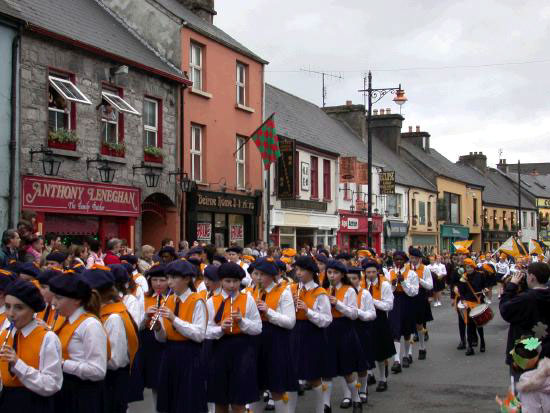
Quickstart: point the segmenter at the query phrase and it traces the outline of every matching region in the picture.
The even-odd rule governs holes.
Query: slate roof
[[[32,25],[104,51],[115,56],[119,56],[123,58],[168,75],[183,80],[181,71],[163,59],[150,47],[126,27],[95,0],[9,0],[24,20]]]
[[[521,174],[529,174],[533,172],[540,174],[546,175],[550,174],[550,163],[520,163]],[[509,172],[517,172],[518,166],[517,164],[512,163],[506,165]]]
[[[185,7],[176,0],[156,0],[156,2],[172,13],[185,21],[190,28],[208,37],[261,63],[266,64],[269,63],[260,57],[216,26],[204,20]]]
[[[550,175],[538,175],[522,174],[521,177],[522,188],[524,188],[535,197],[546,198],[550,198]],[[517,173],[515,172],[505,174],[512,180],[517,184]]]
[[[276,112],[276,125],[278,133],[284,136],[314,147],[346,156],[356,156],[361,162],[367,162],[367,146],[360,139],[347,125],[332,118],[316,105],[271,85],[265,84],[266,115]],[[436,191],[435,187],[411,167],[403,161],[380,141],[373,139],[373,164],[377,164],[388,170],[396,170],[396,183],[408,186],[412,186],[432,191]]]
[[[21,14],[15,9],[15,1],[13,0],[0,0],[0,14],[3,14],[11,17],[16,19],[23,20],[23,18]]]

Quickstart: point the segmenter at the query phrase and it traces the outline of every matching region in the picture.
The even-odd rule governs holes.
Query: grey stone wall
[[[91,101],[93,105],[77,104],[76,133],[79,139],[76,152],[55,150],[56,155],[63,160],[58,177],[85,181],[100,182],[96,164],[91,164],[88,172],[86,168],[86,158],[95,158],[100,151],[101,144],[100,133],[100,121],[95,107],[101,102],[101,87],[105,72],[109,68],[120,64],[78,49],[71,48],[62,43],[47,39],[42,39],[32,35],[25,35],[22,40],[20,101],[21,105],[21,149],[20,153],[22,174],[43,175],[39,154],[32,164],[30,161],[29,149],[47,145],[48,123],[48,69],[53,68],[73,72],[76,77],[76,85]],[[140,164],[144,159],[143,121],[141,116],[124,114],[125,141],[126,149],[124,158],[104,157],[116,162],[116,175],[113,184],[125,185],[141,188],[143,201],[149,195],[156,192],[164,193],[176,204],[175,184],[168,182],[167,172],[176,170],[177,104],[179,85],[130,67],[124,86],[124,98],[141,114],[145,94],[162,99],[163,105],[163,131],[164,171],[157,188],[147,188],[142,174],[145,170],[137,170],[135,176],[132,176],[132,166]]]

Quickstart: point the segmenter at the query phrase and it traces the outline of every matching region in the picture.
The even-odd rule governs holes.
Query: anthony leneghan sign
[[[98,184],[69,180],[28,176],[24,176],[22,180],[22,208],[37,211],[63,213],[97,215],[106,215],[138,217],[141,211],[140,189],[118,185]]]

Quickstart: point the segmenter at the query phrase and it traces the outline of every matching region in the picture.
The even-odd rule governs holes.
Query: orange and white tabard
[[[232,305],[230,302],[230,298],[225,298],[226,302],[223,308],[223,314],[220,323],[224,320],[230,317],[232,311],[239,311],[244,319],[246,312],[247,294],[239,293],[233,300]],[[223,295],[219,294],[212,297],[214,308],[214,314],[216,314],[221,305],[224,300]],[[225,331],[225,334],[234,335],[242,333],[238,324],[238,323],[233,323],[232,331]]]
[[[304,288],[300,289],[299,298],[306,303],[308,308],[313,309],[316,300],[320,295],[327,294],[326,290],[321,287],[317,287],[308,291]],[[307,320],[307,316],[304,310],[299,310],[296,314],[296,320]],[[291,285],[291,291],[293,296],[296,296],[298,293],[298,284],[296,283]]]
[[[398,272],[397,274],[393,268],[390,272],[390,281],[393,285],[393,283],[398,277]],[[405,268],[404,272],[402,272],[403,280],[407,280],[409,273],[409,269]],[[404,292],[404,291],[400,283],[399,284],[398,282],[396,287],[395,292]]]

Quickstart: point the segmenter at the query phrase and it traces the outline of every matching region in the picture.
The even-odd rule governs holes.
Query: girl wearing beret
[[[9,320],[7,320],[7,315],[5,309],[4,301],[5,297],[5,292],[8,286],[11,282],[15,280],[15,275],[10,271],[0,269],[0,332],[9,326]]]
[[[63,385],[61,391],[55,395],[55,413],[94,413],[101,412],[103,408],[104,386],[104,381],[107,369],[108,351],[107,335],[99,318],[100,302],[97,292],[92,292],[89,286],[79,274],[64,274],[52,278],[49,283],[50,289],[54,295],[52,301],[61,315],[65,317],[65,322],[55,331],[61,341],[62,351]]]
[[[258,362],[258,385],[260,390],[269,391],[274,402],[275,412],[287,412],[286,404],[283,400],[283,394],[291,391],[294,397],[289,397],[289,408],[293,413],[295,409],[297,398],[298,382],[294,364],[287,362],[291,359],[290,334],[295,325],[296,315],[292,294],[284,285],[275,283],[275,279],[279,271],[273,258],[263,258],[255,262],[252,278],[258,280],[258,286],[252,294],[254,298],[262,320],[262,331],[259,337]],[[253,412],[263,411],[263,401],[261,400],[250,407]]]
[[[54,307],[52,303],[53,295],[49,288],[49,280],[54,277],[63,274],[60,271],[52,269],[47,269],[41,273],[37,280],[39,284],[39,289],[46,305],[45,309],[35,315],[35,319],[42,323],[46,327],[54,331],[62,325],[65,320]]]
[[[324,370],[324,353],[326,345],[326,338],[323,330],[329,326],[332,321],[331,305],[326,291],[319,285],[317,265],[311,257],[299,256],[295,264],[296,274],[299,281],[290,287],[294,298],[296,311],[296,325],[292,333],[292,347],[294,351],[294,359],[290,362],[295,363],[298,379],[307,381],[313,388],[316,399],[316,413],[324,413],[323,393],[321,380]]]
[[[10,327],[0,332],[0,343],[6,343],[0,350],[0,373],[3,389],[0,395],[0,412],[22,412],[55,413],[53,395],[61,389],[63,379],[61,363],[61,345],[57,336],[34,320],[34,313],[44,310],[45,305],[39,290],[32,284],[23,280],[16,280],[9,285],[5,292],[5,301],[6,313],[10,322]]]
[[[220,265],[218,272],[222,287],[221,293],[212,297],[207,301],[208,323],[206,338],[214,341],[212,347],[212,352],[208,370],[207,393],[208,401],[216,404],[216,412],[224,413],[229,411],[229,405],[232,412],[245,412],[245,404],[257,401],[259,393],[257,378],[257,340],[250,336],[258,336],[262,330],[262,321],[255,302],[250,293],[244,293],[240,291],[240,284],[245,275],[243,269],[233,261]]]
[[[327,276],[323,287],[329,291],[329,300],[331,305],[332,323],[326,328],[325,332],[327,339],[327,350],[325,360],[325,370],[323,375],[327,388],[324,394],[324,405],[330,408],[330,404],[332,385],[332,378],[340,376],[344,377],[351,396],[354,413],[363,411],[358,393],[357,382],[352,373],[359,371],[367,371],[367,366],[355,328],[355,321],[358,316],[357,293],[347,276],[347,267],[339,260],[330,260],[327,264]]]
[[[172,413],[202,413],[207,411],[205,379],[205,368],[201,354],[203,341],[205,337],[207,321],[206,304],[195,291],[193,280],[197,269],[187,261],[175,260],[166,266],[165,272],[168,277],[168,283],[173,292],[168,298],[165,305],[159,308],[153,307],[148,309],[148,317],[152,318],[158,312],[162,318],[161,322],[156,322],[154,326],[155,336],[158,341],[167,343],[160,363],[157,411]]]

